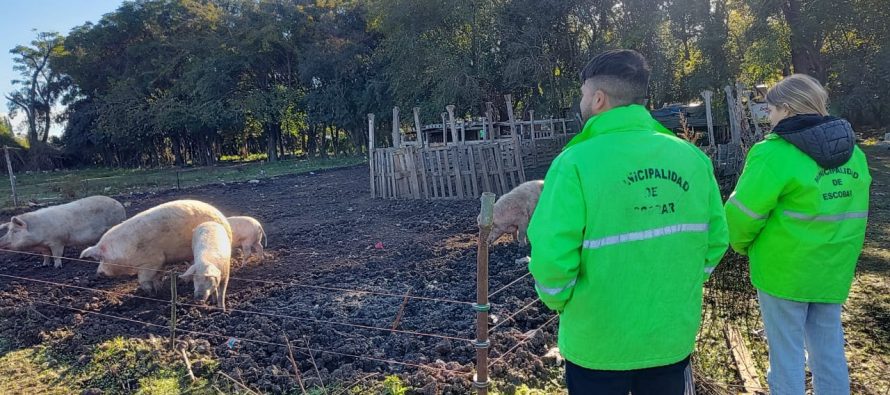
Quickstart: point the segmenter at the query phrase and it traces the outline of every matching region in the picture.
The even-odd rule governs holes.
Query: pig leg
[[[245,243],[241,245],[242,251],[242,259],[246,259],[251,255],[252,251],[252,245],[249,243]]]
[[[517,229],[517,233],[518,239],[521,245],[524,246],[528,245],[528,241],[527,232],[528,223],[526,222],[522,222],[518,224]]]
[[[163,283],[163,277],[161,273],[160,272],[156,272],[152,281],[152,286],[156,294],[162,289]]]
[[[253,246],[252,248],[256,251],[256,255],[260,258],[263,258],[264,249],[260,241],[257,241]]]
[[[217,299],[218,305],[225,313],[226,309],[225,300],[227,289],[228,279],[229,279],[227,274],[224,274],[219,286],[217,293]]]
[[[157,292],[162,288],[162,281],[163,273],[153,269],[163,267],[163,261],[153,265],[151,264],[142,265],[147,269],[142,269],[138,270],[137,277],[140,289],[151,295],[157,295]]]
[[[61,257],[63,256],[64,250],[64,245],[58,244],[50,244],[49,246],[50,250],[50,254],[54,257],[54,267],[58,269],[62,267],[62,261]],[[45,265],[48,265],[48,257],[45,257]]]
[[[490,245],[492,244],[505,233],[503,229],[501,227],[497,226],[493,226],[488,238],[488,244]]]
[[[35,252],[43,255],[43,262],[41,266],[45,267],[50,265],[50,256],[53,255],[51,249],[44,247],[40,246],[42,247],[38,247],[34,250]]]
[[[155,294],[154,290],[153,283],[155,272],[152,270],[139,270],[137,277],[140,289],[146,292],[146,293],[154,295]]]

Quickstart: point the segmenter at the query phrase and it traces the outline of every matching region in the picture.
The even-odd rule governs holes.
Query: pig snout
[[[96,273],[96,277],[102,278],[105,277],[112,277],[112,275],[108,270],[108,268],[103,265],[100,265],[97,269]]]

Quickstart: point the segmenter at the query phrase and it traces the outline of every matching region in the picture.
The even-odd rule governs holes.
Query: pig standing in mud
[[[89,245],[99,240],[106,231],[126,219],[126,213],[123,205],[114,199],[103,196],[92,196],[65,204],[49,207],[12,217],[8,223],[0,225],[0,229],[6,228],[6,234],[0,238],[0,248],[24,251],[33,251],[44,255],[43,266],[49,266],[50,256],[54,257],[54,268],[61,268],[65,246],[74,246]]]
[[[227,218],[231,227],[233,236],[232,243],[233,247],[241,247],[243,257],[246,258],[254,252],[261,258],[263,257],[264,246],[263,244],[267,239],[263,228],[259,221],[251,217],[245,216],[236,216]]]
[[[528,224],[536,206],[544,184],[543,180],[533,180],[521,184],[499,198],[496,202],[493,209],[493,226],[487,242],[491,244],[503,235],[508,233],[513,235],[514,241],[518,241],[523,245],[527,245],[527,237],[526,233]],[[481,217],[477,217],[477,223],[481,221]]]
[[[232,243],[229,231],[223,226],[215,222],[204,222],[193,231],[192,246],[194,262],[180,278],[194,282],[194,298],[201,302],[205,302],[212,295],[219,308],[225,311],[225,299],[230,270]]]
[[[101,238],[97,244],[84,250],[81,254],[81,258],[91,258],[99,261],[98,274],[113,277],[137,274],[140,288],[149,293],[156,294],[161,287],[162,271],[167,264],[191,261],[193,257],[191,243],[193,230],[199,225],[205,222],[216,222],[223,226],[230,237],[231,229],[224,215],[218,210],[209,204],[193,200],[179,200],[162,204],[147,210],[112,228]]]

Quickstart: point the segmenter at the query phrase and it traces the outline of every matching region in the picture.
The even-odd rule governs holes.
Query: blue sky
[[[116,10],[123,0],[0,0],[0,115],[7,115],[8,111],[7,101],[5,97],[13,88],[10,81],[18,77],[17,73],[13,71],[12,55],[8,51],[18,45],[27,45],[36,37],[35,28],[38,32],[49,31],[55,31],[65,35],[74,27],[90,21],[95,23],[105,14]],[[13,120],[13,125],[17,127],[23,118],[20,116]],[[53,127],[54,134],[59,134],[60,126]]]

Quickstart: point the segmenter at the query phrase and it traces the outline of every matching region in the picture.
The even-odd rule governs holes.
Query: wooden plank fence
[[[487,105],[486,117],[467,129],[468,122],[454,117],[454,106],[449,105],[441,116],[443,124],[421,126],[417,107],[413,109],[414,141],[405,141],[399,132],[399,108],[393,108],[392,147],[376,148],[374,114],[368,114],[369,139],[369,164],[371,175],[371,193],[373,197],[421,199],[464,199],[477,198],[487,191],[501,196],[526,180],[525,169],[547,166],[579,128],[568,126],[577,122],[573,119],[534,119],[534,111],[529,111],[529,121],[518,121],[514,118],[511,95],[506,95],[509,122],[495,122],[495,116],[491,103]],[[441,130],[443,140],[437,143],[427,142],[424,131]]]

